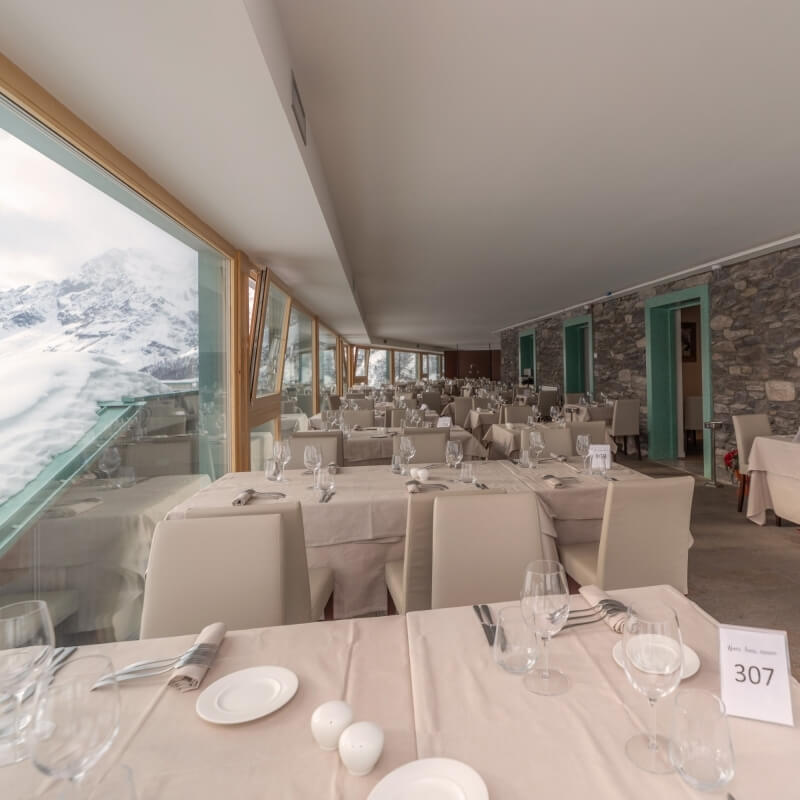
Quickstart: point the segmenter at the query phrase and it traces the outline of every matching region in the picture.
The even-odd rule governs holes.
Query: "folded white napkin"
[[[232,505],[237,506],[245,506],[253,497],[255,493],[254,489],[246,489],[237,495],[232,501]]]
[[[604,599],[609,599],[609,595],[595,585],[585,585],[580,588],[579,592],[590,606],[594,606],[600,601]],[[607,615],[604,619],[605,623],[613,630],[618,633],[622,633],[627,616],[626,612],[617,612]]]
[[[549,477],[544,479],[544,482],[553,488],[559,488],[564,485],[561,480],[555,477]]]
[[[169,686],[176,688],[183,692],[193,690],[199,687],[207,672],[209,667],[197,664],[192,664],[176,669],[169,682]],[[212,644],[218,649],[226,633],[226,627],[224,623],[218,622],[206,626],[197,637],[195,644]]]

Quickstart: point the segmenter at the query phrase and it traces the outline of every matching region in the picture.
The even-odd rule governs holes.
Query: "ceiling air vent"
[[[295,76],[292,70],[291,77],[292,84],[291,101],[292,108],[303,143],[307,146],[306,117]]]

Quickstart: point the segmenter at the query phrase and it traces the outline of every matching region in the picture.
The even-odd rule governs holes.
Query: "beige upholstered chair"
[[[374,410],[375,404],[374,398],[360,397],[361,398],[354,399],[350,401],[350,405],[356,407],[352,410]]]
[[[566,572],[581,585],[594,584],[605,590],[664,584],[670,585],[687,594],[688,551],[692,543],[690,523],[694,478],[689,476],[682,477],[610,483],[607,490],[600,541],[560,545],[559,550]]]
[[[449,429],[444,429],[418,429],[406,434],[414,443],[416,450],[413,462],[418,465],[430,462],[444,464],[447,444],[449,440]],[[394,436],[393,441],[393,455],[400,455],[400,436]]]
[[[472,399],[469,397],[455,397],[452,402],[452,406],[454,411],[454,424],[463,427],[465,423],[467,415],[472,409]]]
[[[579,435],[589,435],[591,440],[591,444],[607,444],[606,431],[606,424],[602,421],[596,421],[592,422],[584,422],[570,423],[566,426],[569,433],[572,446],[572,456],[577,454],[575,449],[576,439]]]
[[[401,614],[414,611],[431,609],[431,586],[433,522],[433,507],[438,492],[431,491],[408,495],[407,520],[404,559],[388,562],[385,566],[385,575],[388,597],[397,612]],[[469,495],[474,496],[475,490],[466,490],[459,492],[449,492],[448,497]],[[505,494],[505,489],[483,491],[483,494]]]
[[[291,458],[287,465],[286,469],[305,469],[304,458],[304,450],[306,446],[313,445],[318,447],[322,454],[322,465],[334,463],[340,466],[344,466],[343,449],[343,439],[341,431],[319,431],[294,432],[290,440]]]
[[[388,417],[387,426],[390,427],[397,428],[402,427],[405,417],[405,409],[396,408],[387,409]]]
[[[422,393],[422,403],[427,406],[427,408],[440,414],[442,409],[441,394],[438,392],[431,392],[427,391]]]
[[[325,613],[326,617],[332,617],[332,596],[334,588],[334,571],[326,567],[308,568],[301,506],[299,502],[271,502],[267,504],[254,503],[236,508],[232,515],[232,507],[199,507],[186,509],[186,519],[226,517],[217,521],[218,534],[221,525],[224,531],[229,520],[244,517],[256,519],[273,515],[281,515],[285,537],[284,558],[284,575],[288,576],[285,581],[284,623],[289,624],[317,621]]]
[[[371,427],[375,425],[375,416],[373,410],[365,409],[367,410],[346,410],[342,412],[342,415],[344,423],[353,426],[357,425],[363,428],[367,427]]]
[[[627,456],[627,436],[634,436],[639,459],[641,459],[641,451],[639,421],[640,402],[638,398],[628,398],[626,399],[619,399],[615,401],[611,427],[611,434],[614,438],[623,437],[623,451]]]
[[[412,409],[413,410],[418,408],[418,401],[410,394],[402,394],[396,399],[398,404],[402,402],[404,404],[404,408]]]
[[[517,405],[507,404],[501,408],[500,423],[526,423],[531,413],[530,407],[526,405]]]
[[[733,415],[732,418],[737,446],[739,463],[739,470],[738,511],[742,511],[745,499],[749,490],[748,460],[753,441],[757,436],[770,436],[772,432],[769,417],[765,414],[751,414],[749,415]]]
[[[582,393],[565,393],[565,404],[578,405],[582,396]]]
[[[341,403],[341,399],[339,395],[335,394],[329,394],[326,399],[326,403],[322,405],[327,405],[327,408],[331,410],[339,410]]]
[[[285,538],[280,517],[273,515],[262,517],[162,521],[155,528],[146,577],[140,634],[142,639],[197,633],[210,622],[222,621],[230,629],[243,629],[279,625],[284,621]]]
[[[683,427],[686,434],[686,443],[688,446],[688,433],[692,433],[693,444],[696,446],[697,438],[697,431],[702,431],[704,422],[703,415],[703,405],[702,396],[691,396],[684,398],[684,404]]]
[[[437,495],[434,503],[433,526],[431,605],[435,608],[502,601],[512,601],[518,598],[527,562],[543,558],[543,554],[536,496],[532,493],[491,495],[487,492],[478,492],[471,496],[449,497],[447,492]]]
[[[539,427],[537,430],[542,434],[545,444],[545,448],[541,456],[543,458],[553,455],[569,457],[574,454],[574,442],[568,429],[559,427],[555,428]],[[529,447],[529,430],[521,430],[521,449]]]

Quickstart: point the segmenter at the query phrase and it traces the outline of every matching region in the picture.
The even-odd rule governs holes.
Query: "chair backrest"
[[[737,446],[739,462],[739,469],[742,474],[747,474],[749,454],[755,436],[768,436],[772,434],[769,418],[766,414],[750,414],[748,415],[732,415],[733,424]]]
[[[565,393],[565,403],[575,405],[579,404],[582,393]]]
[[[364,410],[346,410],[342,412],[342,415],[344,423],[353,426],[358,424],[361,428],[375,426],[375,416],[373,410],[366,409]]]
[[[673,478],[627,481],[610,483],[607,490],[601,533],[597,569],[598,586],[606,590],[665,584],[671,585],[685,594],[687,590],[688,552],[692,542],[690,527],[691,508],[695,481],[690,475]]]
[[[401,427],[405,418],[405,409],[397,408],[387,409],[389,416],[386,426],[396,428]]]
[[[639,424],[640,402],[639,398],[623,398],[615,400],[611,426],[611,432],[613,436],[634,436],[639,435]]]
[[[284,537],[283,560],[284,589],[283,624],[311,622],[311,604],[309,578],[303,520],[300,502],[288,501],[265,504],[256,503],[237,507],[228,506],[220,507],[196,507],[188,508],[185,513],[186,519],[196,519],[226,517],[221,526],[225,531],[229,520],[245,517],[252,518],[280,515]],[[219,533],[220,523],[218,519],[217,524]]]
[[[526,423],[531,412],[529,406],[525,405],[513,405],[509,404],[502,407],[500,421],[507,423]]]
[[[231,630],[280,625],[284,618],[283,562],[285,550],[285,538],[280,517],[271,516],[264,518],[193,519],[162,521],[156,526],[151,548],[145,585],[140,635],[142,639],[196,633],[209,623],[221,620]]]
[[[434,608],[513,600],[519,597],[527,562],[543,558],[543,552],[536,494],[526,492],[491,496],[485,491],[470,496],[449,497],[446,493],[437,495],[434,504],[433,524],[431,604]]]
[[[422,393],[422,403],[427,406],[431,410],[440,413],[442,409],[441,394],[438,392],[427,391]]]
[[[572,448],[571,456],[577,454],[575,447],[577,435],[590,435],[591,444],[607,444],[606,433],[606,423],[601,420],[599,421],[593,421],[572,423],[568,423],[566,427],[569,432]]]
[[[304,450],[306,446],[313,445],[318,447],[322,454],[322,464],[327,465],[334,462],[339,466],[344,466],[343,451],[343,440],[341,431],[315,431],[297,432],[293,433],[290,440],[291,458],[287,465],[286,469],[298,469],[305,468],[304,459]]]
[[[468,414],[472,409],[472,399],[469,397],[456,397],[452,400],[454,412],[454,423],[459,426],[464,426]]]
[[[133,466],[138,477],[148,477],[175,474],[187,475],[193,473],[192,460],[192,436],[181,436],[164,439],[144,439],[119,445],[122,461],[125,466]]]
[[[450,437],[450,429],[445,428],[441,429],[418,429],[411,433],[407,433],[408,437],[413,440],[416,450],[413,462],[420,465],[429,462],[444,463],[445,459],[447,443]],[[395,436],[392,443],[394,455],[400,455],[400,436]]]
[[[349,403],[356,408],[352,410],[374,410],[375,404],[374,398],[361,397],[361,398],[354,399]]]
[[[683,426],[684,430],[693,430],[691,431],[703,430],[703,405],[701,396],[691,396],[684,398],[684,405]]]
[[[538,404],[541,415],[549,416],[550,410],[551,407],[558,404],[558,391],[553,389],[548,389],[542,388],[538,395]]]
[[[394,403],[399,407],[402,403],[403,409],[409,409],[414,410],[418,408],[418,402],[412,395],[408,394],[409,395],[402,394],[395,398]]]
[[[340,395],[334,394],[330,394],[326,396],[327,406],[328,410],[339,410],[341,403],[341,399]],[[323,407],[325,407],[326,403],[323,403]]]
[[[433,534],[433,510],[437,492],[431,491],[410,494],[408,499],[406,532],[403,571],[403,589],[406,612],[431,609],[432,548]],[[448,497],[475,495],[475,490],[465,490],[460,492],[448,491]],[[503,488],[493,490],[484,490],[483,494],[506,494]]]
[[[537,430],[542,433],[545,445],[545,447],[542,457],[548,457],[552,454],[560,456],[570,457],[573,453],[574,449],[571,433],[567,428],[555,427],[548,427],[540,426]],[[529,445],[529,430],[523,429],[521,432],[521,448],[526,449]]]

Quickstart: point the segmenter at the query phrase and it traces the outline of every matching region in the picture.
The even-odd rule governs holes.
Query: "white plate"
[[[410,762],[396,769],[387,775],[374,787],[367,800],[488,800],[489,796],[485,783],[476,771],[464,763],[449,758],[429,758]]]
[[[274,666],[262,666],[241,670],[225,676],[214,682],[201,693],[196,702],[196,711],[201,718],[214,724],[237,724],[247,722],[267,715],[282,707],[292,699],[298,688],[298,679],[295,673],[282,667]]]
[[[687,645],[683,644],[683,660],[681,680],[691,677],[698,672],[700,665],[700,660],[697,653]],[[623,643],[621,640],[617,642],[612,651],[612,655],[617,665],[624,669],[623,658]]]

